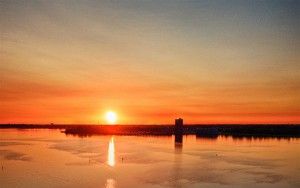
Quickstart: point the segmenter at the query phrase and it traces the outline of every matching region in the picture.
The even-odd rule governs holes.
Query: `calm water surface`
[[[26,187],[30,188],[34,187],[69,188],[83,187],[92,188],[117,188],[140,187],[158,188],[165,187],[186,187],[190,188],[198,187],[300,187],[300,139],[234,139],[230,137],[219,137],[215,139],[199,138],[195,136],[184,136],[182,145],[174,145],[174,137],[119,136],[95,136],[82,138],[66,135],[57,130],[20,130],[9,129],[0,131],[0,160],[1,164],[0,181],[0,188]]]

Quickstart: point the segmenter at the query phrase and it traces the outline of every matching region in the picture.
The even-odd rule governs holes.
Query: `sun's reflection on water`
[[[113,179],[107,179],[106,181],[105,188],[115,188],[116,186],[116,181]]]
[[[107,164],[112,167],[116,166],[115,165],[115,148],[114,141],[114,137],[111,137],[110,141],[109,142],[108,151],[108,155]]]

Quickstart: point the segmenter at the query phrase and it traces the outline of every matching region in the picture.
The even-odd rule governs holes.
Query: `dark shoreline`
[[[196,125],[195,124],[191,125],[184,125],[183,130],[183,135],[189,135],[193,134],[202,137],[215,137],[221,135],[225,136],[242,137],[261,137],[300,138],[300,124],[200,124]],[[7,129],[11,128],[16,129],[59,129],[67,135],[85,136],[100,135],[144,135],[163,136],[174,135],[174,125],[116,125],[112,126],[104,125],[82,125],[60,124],[0,124],[0,129]]]

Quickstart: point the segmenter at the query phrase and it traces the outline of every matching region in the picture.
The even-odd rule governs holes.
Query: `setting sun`
[[[106,121],[108,124],[112,124],[116,123],[117,119],[117,114],[116,113],[112,111],[108,111],[107,113],[106,111],[105,117]]]

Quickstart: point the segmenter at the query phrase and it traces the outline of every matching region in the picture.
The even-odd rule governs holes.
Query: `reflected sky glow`
[[[112,167],[115,166],[115,150],[114,141],[114,137],[111,137],[110,142],[109,140],[108,155],[107,164]]]
[[[127,188],[136,187],[158,188],[181,187],[195,188],[200,187],[214,187],[218,188],[231,187],[244,187],[249,188],[254,186],[258,188],[273,187],[279,187],[292,188],[299,187],[300,171],[299,151],[300,140],[296,138],[281,139],[277,138],[251,138],[244,139],[220,136],[213,138],[205,138],[193,135],[184,136],[182,145],[174,145],[174,137],[142,136],[95,136],[80,138],[76,136],[67,136],[58,130],[48,130],[44,129],[30,130],[0,129],[0,165],[3,165],[3,170],[0,170],[0,177],[1,187],[10,188],[20,187],[20,181],[23,187],[70,187],[74,188],[89,187],[123,187]],[[116,165],[118,158],[122,162]]]

